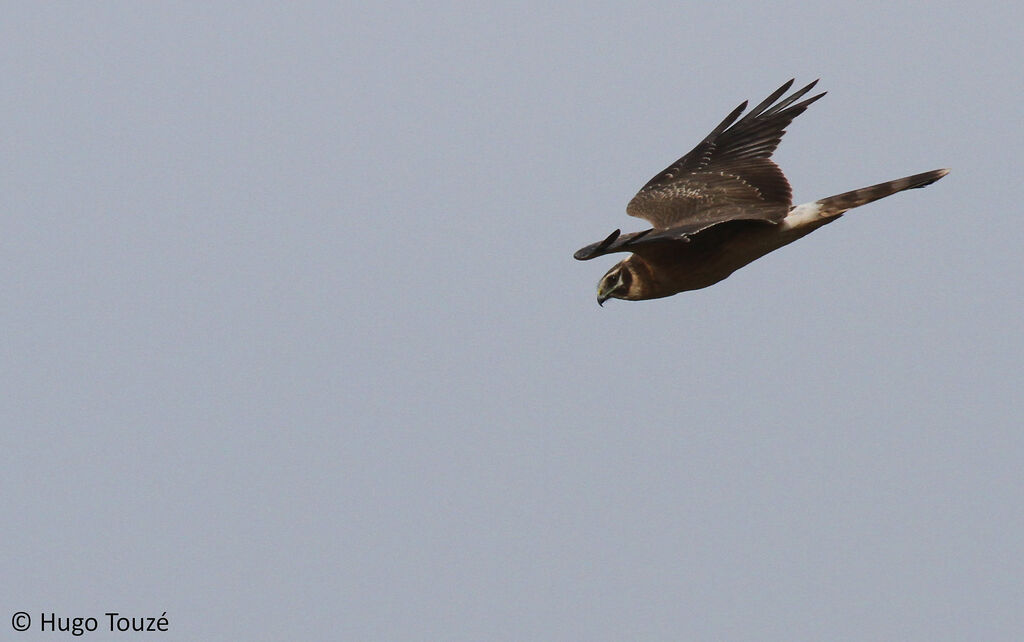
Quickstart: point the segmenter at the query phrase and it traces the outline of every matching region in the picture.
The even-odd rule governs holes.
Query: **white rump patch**
[[[780,222],[780,231],[782,231],[799,228],[824,218],[829,218],[829,215],[823,213],[821,205],[816,202],[812,202],[799,205],[793,208],[785,218]]]

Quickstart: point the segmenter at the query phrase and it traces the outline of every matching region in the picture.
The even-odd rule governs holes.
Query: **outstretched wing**
[[[651,254],[664,252],[673,253],[678,251],[679,244],[688,243],[720,234],[750,226],[763,225],[767,226],[774,225],[773,220],[737,218],[727,221],[694,223],[665,230],[651,229],[623,235],[620,230],[616,230],[602,241],[588,245],[574,253],[574,258],[582,261],[617,252],[631,252],[646,256]]]
[[[812,103],[826,94],[822,93],[800,102],[793,104],[815,86],[815,81],[775,104],[794,82],[790,80],[740,119],[748,103],[742,103],[695,148],[646,184],[628,204],[627,214],[649,220],[656,229],[703,227],[728,220],[753,219],[776,222],[786,216],[791,206],[791,187],[779,167],[770,159],[788,125]]]

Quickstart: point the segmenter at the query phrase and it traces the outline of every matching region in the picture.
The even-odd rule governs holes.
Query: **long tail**
[[[816,204],[820,206],[820,217],[830,217],[907,189],[922,188],[937,181],[949,173],[950,169],[939,169],[910,176],[847,192],[818,200]]]
[[[874,201],[907,189],[920,188],[930,185],[949,173],[950,169],[937,169],[824,198],[814,202],[802,204],[792,208],[781,224],[781,231],[791,230],[802,235],[836,219],[848,210]]]

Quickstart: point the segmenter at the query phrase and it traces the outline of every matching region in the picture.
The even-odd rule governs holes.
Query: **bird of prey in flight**
[[[597,296],[600,305],[610,298],[633,300],[655,299],[714,285],[747,264],[839,218],[846,211],[904,190],[925,187],[945,176],[949,169],[937,169],[795,206],[791,205],[791,186],[771,157],[791,121],[825,93],[797,102],[815,86],[816,81],[780,100],[794,82],[790,80],[742,117],[748,103],[740,104],[694,149],[649,181],[626,206],[627,214],[650,221],[652,228],[624,235],[617,229],[602,241],[584,247],[573,255],[581,261],[616,252],[633,253],[612,267],[599,282]]]

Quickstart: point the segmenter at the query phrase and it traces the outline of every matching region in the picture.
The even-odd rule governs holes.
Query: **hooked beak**
[[[603,307],[603,303],[610,298],[610,294],[603,294],[599,292],[597,297],[597,301],[599,305],[599,306]]]

